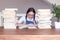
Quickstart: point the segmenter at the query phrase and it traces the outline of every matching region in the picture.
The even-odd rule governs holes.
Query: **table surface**
[[[0,35],[60,35],[60,29],[53,29],[55,28],[51,29],[17,29],[19,28],[15,29],[8,29],[0,28]]]

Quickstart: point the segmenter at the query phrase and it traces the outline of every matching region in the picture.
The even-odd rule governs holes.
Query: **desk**
[[[19,28],[15,29],[8,29],[0,28],[0,35],[60,35],[60,29],[53,29],[55,28],[51,29],[17,29]]]
[[[34,30],[30,29],[22,29],[24,30],[16,29],[6,29],[0,28],[0,39],[3,40],[41,40],[39,39],[44,40],[60,40],[60,29],[38,29]]]

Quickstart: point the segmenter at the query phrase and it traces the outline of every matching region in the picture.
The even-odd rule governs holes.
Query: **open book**
[[[26,26],[22,26],[18,28],[21,29],[26,29],[24,28],[33,29],[38,29],[36,27],[32,26],[33,27]]]

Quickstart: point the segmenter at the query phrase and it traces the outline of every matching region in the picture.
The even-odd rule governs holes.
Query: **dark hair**
[[[26,13],[26,18],[27,20],[27,15],[29,12],[33,12],[34,14],[34,21],[35,19],[35,13],[36,15],[35,9],[31,7],[31,8],[28,9]]]

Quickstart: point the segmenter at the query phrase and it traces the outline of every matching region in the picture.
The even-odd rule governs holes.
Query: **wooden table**
[[[6,29],[0,28],[0,40],[60,40],[60,29],[34,29],[36,30],[32,29],[21,29],[23,30],[17,29]]]
[[[53,29],[55,28],[51,29],[17,29],[19,28],[15,29],[8,29],[0,28],[0,35],[60,35],[60,29]]]

